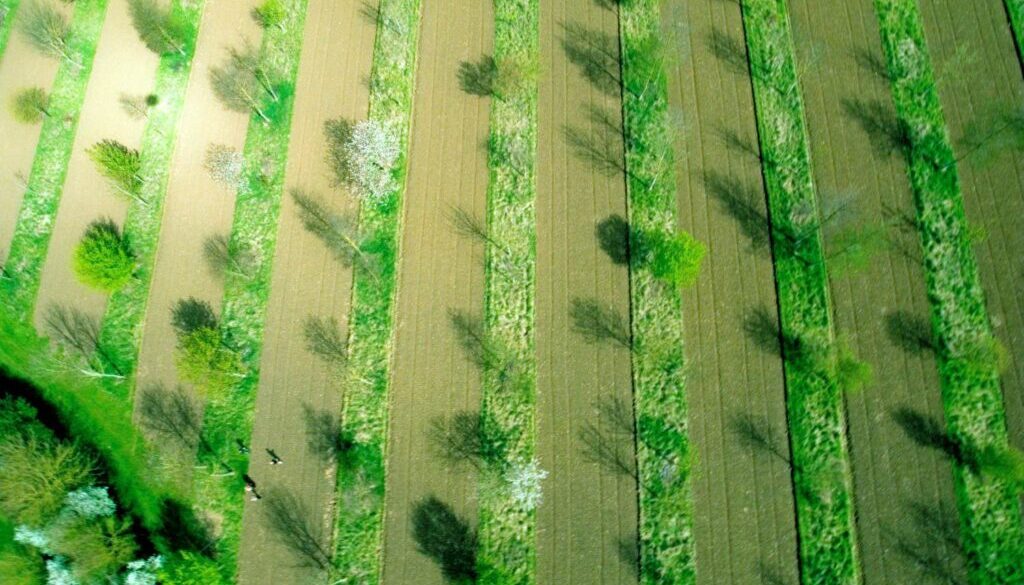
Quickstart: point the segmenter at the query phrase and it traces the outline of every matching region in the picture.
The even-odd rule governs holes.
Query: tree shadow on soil
[[[463,520],[445,503],[434,496],[429,496],[414,505],[412,514],[413,536],[421,553],[429,557],[438,564],[446,580],[453,583],[474,583],[477,579],[476,555],[477,545],[477,537],[467,522]]]
[[[569,61],[575,65],[583,76],[595,89],[609,96],[620,96],[622,85],[620,73],[619,44],[616,36],[605,32],[589,29],[580,23],[568,22],[562,24],[561,45]]]
[[[723,211],[737,222],[743,235],[747,238],[752,250],[766,250],[770,240],[770,230],[768,217],[764,207],[764,197],[756,188],[733,177],[710,171],[704,175],[704,183],[709,195],[717,201]]]
[[[583,337],[588,343],[617,345],[628,350],[632,348],[632,337],[628,321],[622,314],[612,307],[605,305],[592,298],[576,298],[571,301],[570,316],[574,327],[574,331]]]
[[[788,466],[792,464],[788,452],[788,447],[780,436],[781,435],[766,417],[745,413],[732,416],[730,423],[730,428],[744,447],[756,452],[765,453],[775,456]]]
[[[614,264],[621,265],[628,265],[630,260],[630,250],[631,228],[627,220],[619,214],[613,214],[600,221],[595,228],[595,234],[600,247]]]
[[[934,336],[930,319],[908,311],[902,310],[894,310],[887,313],[884,318],[886,331],[891,341],[902,350],[912,354],[920,354],[935,351],[937,347]]]
[[[910,525],[888,526],[883,528],[883,539],[906,563],[907,567],[916,569],[918,579],[915,583],[942,585],[966,585],[965,571],[966,559],[960,538],[959,516],[954,507],[941,503],[928,504],[919,501],[907,503],[912,521]]]
[[[852,50],[852,57],[857,65],[863,70],[876,79],[883,82],[887,85],[890,83],[891,79],[885,59],[878,53],[866,47],[859,47]]]
[[[432,421],[428,436],[430,442],[442,459],[455,465],[468,464],[478,471],[483,471],[488,467],[505,459],[505,438],[501,436],[496,425],[488,424],[482,413],[469,411],[460,411],[448,417],[440,416]]]
[[[587,107],[588,125],[566,125],[562,127],[563,138],[576,157],[606,177],[631,176],[626,164],[622,141],[623,129],[620,120],[607,110],[596,106]]]
[[[580,430],[579,437],[582,444],[582,455],[585,460],[596,464],[609,473],[638,479],[635,458],[635,435],[632,408],[626,401],[617,397],[607,396],[593,403],[597,414],[597,422],[587,421]]]
[[[858,124],[867,135],[876,154],[882,157],[888,157],[898,154],[906,157],[912,147],[912,134],[910,128],[897,115],[892,107],[877,100],[843,99],[842,104],[845,115]]]
[[[909,407],[901,407],[892,412],[892,416],[894,420],[914,443],[938,451],[957,464],[976,472],[979,468],[978,455],[974,447],[967,444],[947,430],[943,422],[934,417],[926,415]]]

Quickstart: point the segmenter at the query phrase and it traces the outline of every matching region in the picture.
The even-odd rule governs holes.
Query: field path
[[[14,20],[7,47],[0,59],[0,103],[4,110],[0,118],[0,134],[3,138],[2,155],[0,159],[0,265],[6,259],[9,245],[14,231],[24,193],[23,179],[27,179],[32,165],[41,128],[40,124],[26,125],[15,121],[8,111],[10,101],[19,90],[29,87],[41,87],[48,92],[53,82],[59,65],[57,60],[43,56],[26,42],[22,34],[17,30],[18,19],[24,12],[24,5],[11,16]],[[67,15],[71,10],[63,10]]]
[[[859,392],[846,394],[860,554],[865,585],[911,580],[916,583],[941,583],[934,574],[923,573],[919,555],[939,555],[948,560],[951,574],[957,575],[956,553],[921,524],[922,511],[939,516],[956,508],[951,465],[937,451],[916,445],[892,416],[902,408],[942,421],[943,411],[935,358],[926,352],[909,352],[900,348],[887,331],[886,316],[897,310],[927,318],[929,311],[923,267],[903,252],[920,251],[916,235],[904,240],[908,248],[896,247],[877,254],[863,272],[831,278],[837,332],[855,354],[873,366],[875,383]],[[870,1],[850,2],[843,0],[792,0],[790,4],[810,137],[814,175],[823,207],[839,205],[842,197],[853,197],[860,222],[883,226],[891,209],[914,215],[913,199],[902,153],[880,151],[877,139],[861,129],[862,120],[850,113],[853,108],[876,103],[891,112],[891,98],[887,80],[863,66],[867,61],[884,62],[875,11]]]
[[[582,438],[587,428],[599,429],[601,440],[616,449],[635,470],[632,443],[598,418],[599,405],[609,405],[620,399],[627,419],[632,417],[631,371],[629,351],[612,343],[591,344],[575,331],[570,309],[575,299],[595,301],[629,321],[628,273],[624,265],[616,264],[601,250],[595,231],[599,223],[613,215],[626,216],[625,180],[621,170],[608,173],[606,164],[623,165],[621,103],[617,88],[612,93],[590,83],[567,53],[566,45],[587,47],[615,57],[617,78],[618,24],[616,12],[602,9],[591,0],[541,3],[540,26],[541,76],[538,94],[536,332],[537,372],[537,452],[542,468],[550,473],[544,484],[544,499],[537,513],[537,583],[544,585],[635,584],[637,567],[632,557],[637,535],[637,496],[635,479],[627,473],[616,473],[592,460]],[[580,156],[579,144],[572,144],[566,133],[577,136],[609,157],[598,165]],[[590,115],[600,111],[601,122]]]
[[[489,2],[462,2],[458,0],[431,0],[423,4],[413,114],[398,285],[389,429],[384,534],[383,583],[428,585],[442,582],[441,573],[431,560],[419,553],[412,537],[411,510],[419,500],[434,494],[470,522],[476,515],[476,484],[468,466],[451,466],[439,459],[427,436],[434,419],[462,411],[480,411],[480,372],[467,358],[452,329],[449,311],[459,311],[478,319],[483,317],[483,246],[455,233],[448,220],[451,208],[458,207],[478,218],[485,218],[487,183],[488,100],[463,93],[456,75],[460,62],[478,59],[492,50],[494,20]]]
[[[41,331],[47,307],[53,303],[73,306],[97,318],[101,317],[109,295],[80,284],[72,269],[73,252],[87,226],[97,219],[110,218],[121,227],[128,203],[119,196],[97,169],[86,153],[87,148],[105,139],[115,140],[131,148],[138,148],[145,122],[131,119],[118,104],[119,97],[124,94],[135,96],[147,94],[152,90],[158,62],[157,56],[143,46],[132,25],[127,0],[110,0],[81,112],[81,116],[52,237],[41,275],[35,318],[37,328]]]
[[[929,51],[939,79],[939,95],[957,157],[967,156],[958,166],[968,221],[986,234],[985,239],[974,246],[989,313],[995,334],[1007,347],[1011,363],[1002,381],[1010,440],[1018,448],[1024,449],[1024,295],[1024,232],[1020,228],[1020,218],[1024,217],[1024,157],[1009,149],[999,158],[981,153],[971,154],[971,148],[963,142],[973,124],[991,117],[993,112],[1012,112],[1018,115],[1024,102],[1024,80],[1005,10],[1001,2],[962,2],[958,0],[931,0],[920,4]]]
[[[757,158],[729,147],[723,138],[729,132],[758,148],[751,81],[746,71],[717,55],[710,40],[715,36],[732,40],[736,47],[744,48],[741,14],[738,5],[714,0],[672,0],[663,8],[663,20],[673,57],[670,73],[670,106],[684,128],[677,135],[677,201],[680,227],[708,245],[709,252],[698,284],[684,293],[684,325],[688,365],[687,391],[690,407],[690,434],[696,450],[694,480],[694,522],[698,584],[759,583],[771,575],[788,584],[797,581],[797,553],[782,366],[778,348],[762,348],[744,332],[744,322],[756,309],[775,316],[777,303],[771,254],[765,243],[754,244],[743,229],[767,230],[764,187]],[[774,452],[765,448],[752,448],[737,431],[743,422],[771,430]],[[741,197],[753,210],[747,224],[737,221],[723,202],[726,196]]]
[[[203,239],[214,234],[227,235],[231,227],[235,193],[211,179],[203,166],[206,150],[213,142],[242,150],[249,119],[247,115],[226,110],[213,94],[209,79],[209,68],[223,62],[228,47],[240,45],[244,36],[257,43],[261,32],[248,15],[257,0],[217,0],[209,3],[204,10],[193,63],[192,79],[186,94],[169,176],[163,220],[142,336],[137,381],[139,388],[152,383],[176,384],[178,379],[174,361],[176,338],[170,323],[170,311],[173,303],[182,298],[193,296],[219,307],[224,282],[209,273],[202,256]]]
[[[322,520],[322,528],[328,536],[334,515],[331,503],[335,485],[335,466],[328,466],[307,448],[304,407],[337,415],[341,410],[340,382],[305,347],[301,324],[307,315],[332,316],[344,325],[349,311],[351,270],[341,265],[317,238],[304,229],[291,196],[283,197],[266,325],[251,446],[253,455],[249,473],[264,492],[280,488],[289,490],[307,505],[313,517]],[[297,83],[285,187],[298,187],[317,195],[340,211],[354,208],[349,194],[333,187],[325,156],[327,149],[323,122],[340,116],[352,120],[366,119],[369,102],[365,81],[370,72],[375,26],[360,14],[361,4],[331,0],[309,0]],[[316,575],[307,568],[295,567],[298,559],[269,532],[261,513],[263,502],[246,502],[239,565],[239,584],[314,583]],[[271,467],[264,449],[271,448],[286,462],[281,466]]]

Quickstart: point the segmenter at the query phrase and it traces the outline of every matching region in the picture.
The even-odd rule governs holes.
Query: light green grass
[[[0,22],[0,60],[2,60],[10,36],[13,30],[16,14],[21,0],[0,0],[0,18],[2,18],[2,22]]]
[[[33,313],[42,270],[54,226],[84,98],[100,33],[106,12],[107,0],[78,0],[74,5],[69,53],[75,57],[77,65],[62,59],[50,95],[49,108],[52,112],[44,120],[5,266],[13,277],[0,281],[0,300],[14,316],[24,322],[29,322]]]
[[[989,449],[1006,450],[1008,437],[997,363],[979,363],[972,355],[977,346],[994,341],[974,254],[953,152],[941,106],[916,1],[912,0],[875,0],[875,6],[879,19],[897,115],[909,132],[908,164],[917,213],[916,221],[922,244],[933,328],[939,349],[937,354],[946,422],[952,437],[973,452]],[[957,497],[970,583],[1007,585],[1021,582],[1024,556],[1024,538],[1019,501],[1012,488],[1004,482],[958,465],[955,470]]]
[[[357,265],[354,270],[353,293],[349,325],[349,351],[342,417],[343,426],[358,441],[359,463],[357,469],[339,471],[337,479],[337,502],[334,536],[334,563],[337,574],[355,583],[377,583],[380,579],[386,467],[385,463],[391,356],[396,282],[397,256],[400,245],[402,205],[407,167],[407,149],[412,110],[421,4],[420,0],[381,0],[370,79],[369,118],[385,125],[400,141],[400,154],[394,173],[396,190],[380,203],[365,203],[360,210],[360,230],[368,236],[364,251],[378,256],[378,271],[373,276]]]
[[[821,231],[818,226],[821,220],[811,170],[810,154],[789,19],[784,0],[743,0],[743,18],[753,82],[762,161],[767,190],[782,332],[785,343],[785,376],[799,540],[799,557],[803,584],[856,584],[859,580],[850,465],[842,390],[831,362],[836,348]]]
[[[1024,0],[1005,0],[1007,10],[1012,31],[1014,35],[1019,57],[1024,49]]]
[[[525,73],[521,84],[492,98],[490,115],[489,160],[489,186],[487,204],[487,233],[492,242],[486,244],[484,322],[486,338],[501,350],[502,360],[513,367],[482,371],[482,416],[490,436],[500,437],[505,464],[529,462],[535,458],[536,365],[534,335],[534,313],[536,242],[535,200],[536,194],[537,81],[535,74],[539,59],[539,0],[495,0],[495,27],[494,58],[502,67],[517,68]],[[482,489],[479,494],[479,543],[478,566],[482,567],[481,584],[527,584],[535,582],[536,512],[519,505],[506,490]],[[505,375],[510,368],[514,375]]]
[[[131,282],[110,296],[102,323],[101,342],[119,370],[131,376],[135,371],[142,331],[141,326],[147,307],[172,157],[175,146],[177,128],[192,70],[192,59],[205,0],[177,1],[172,6],[190,26],[183,42],[184,55],[177,53],[162,56],[157,71],[153,93],[159,97],[159,105],[149,112],[141,142],[141,176],[145,177],[139,196],[147,202],[144,206],[134,199],[129,207],[122,231],[134,250],[137,266]],[[124,394],[128,394],[133,386],[130,382],[122,386]]]

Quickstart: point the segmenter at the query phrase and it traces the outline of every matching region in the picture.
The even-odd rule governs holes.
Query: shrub
[[[164,585],[223,585],[227,583],[222,576],[217,561],[193,552],[183,551],[168,559],[159,572],[160,582]]]
[[[37,87],[30,87],[22,90],[17,93],[11,103],[11,108],[12,114],[16,121],[25,124],[37,124],[50,115],[48,109],[49,97],[44,89]]]
[[[217,144],[211,144],[207,150],[204,161],[204,167],[214,181],[233,189],[240,189],[245,184],[245,159],[243,154],[235,149],[228,146]]]
[[[639,246],[641,262],[650,270],[653,276],[677,288],[689,287],[696,282],[706,251],[704,244],[694,238],[690,234],[681,231],[671,235],[660,231],[650,231],[641,234]]]
[[[251,13],[252,18],[263,28],[277,27],[283,29],[284,22],[287,16],[287,11],[281,0],[265,0],[261,4],[253,9]]]
[[[19,436],[0,443],[0,508],[6,516],[20,523],[31,525],[40,525],[60,511],[70,490],[89,484],[95,472],[95,461],[75,446],[37,438]]]
[[[24,547],[17,549],[6,550],[0,553],[0,581],[6,585],[37,585],[44,582],[46,577],[45,565],[40,555]]]
[[[110,517],[96,521],[79,521],[61,529],[59,536],[55,541],[55,552],[69,559],[74,574],[82,583],[98,582],[103,578],[116,574],[120,568],[132,560],[137,549],[131,530],[130,520],[120,520]]]
[[[115,224],[110,220],[97,220],[88,227],[74,252],[73,265],[76,275],[83,284],[102,291],[112,292],[121,288],[131,279],[135,266],[134,255],[127,240],[123,238]]]
[[[120,193],[130,198],[137,198],[143,183],[140,173],[141,167],[141,160],[140,153],[114,140],[104,140],[87,149],[86,153],[95,164],[100,174],[109,179]]]
[[[200,327],[179,338],[176,361],[177,368],[183,380],[194,384],[202,391],[210,395],[217,395],[227,390],[242,371],[241,359],[236,352],[225,346],[217,329],[206,327]]]

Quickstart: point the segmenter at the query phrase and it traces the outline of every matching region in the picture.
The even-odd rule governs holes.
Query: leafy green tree
[[[143,44],[150,50],[158,55],[177,53],[186,56],[185,40],[189,32],[188,24],[181,14],[169,6],[163,6],[156,0],[129,0],[129,9],[133,24]]]
[[[75,62],[69,42],[71,31],[67,17],[58,9],[50,3],[44,0],[35,0],[20,10],[17,20],[18,29],[28,43],[43,55]]]
[[[126,198],[145,203],[140,194],[143,183],[141,175],[141,157],[139,151],[130,148],[114,140],[105,140],[95,144],[86,150],[87,154],[95,164],[99,172],[110,181],[117,191]]]
[[[287,16],[286,8],[281,0],[265,0],[261,4],[253,9],[251,13],[254,20],[263,28],[277,27],[283,30],[285,20]]]
[[[179,338],[176,360],[176,364],[182,379],[193,384],[206,394],[213,396],[219,395],[228,390],[240,376],[243,368],[238,354],[223,342],[219,330],[208,327],[201,327]]]
[[[42,557],[37,551],[25,546],[16,546],[0,553],[0,581],[6,585],[38,585],[45,582],[46,578],[45,564]]]
[[[118,227],[110,219],[102,219],[93,222],[86,230],[73,255],[73,266],[75,274],[83,284],[105,292],[113,292],[127,284],[132,277],[135,267],[135,258],[130,245],[120,232]]]
[[[137,547],[131,528],[131,520],[107,517],[100,519],[72,521],[69,525],[60,527],[58,537],[54,539],[55,552],[69,559],[74,573],[80,582],[87,583],[99,582],[115,575],[124,565],[133,560]]]
[[[676,288],[688,287],[695,283],[707,251],[705,245],[686,232],[668,233],[660,231],[648,231],[640,235],[639,249],[642,265],[648,268],[654,277]]]
[[[35,526],[41,525],[56,515],[64,505],[68,491],[90,484],[95,474],[95,461],[74,445],[36,437],[15,436],[7,438],[0,444],[0,509],[8,517],[19,523]]]
[[[16,121],[25,124],[36,124],[41,122],[45,117],[49,117],[50,113],[48,109],[49,105],[49,97],[45,90],[39,87],[30,87],[19,91],[11,102],[11,111]]]

